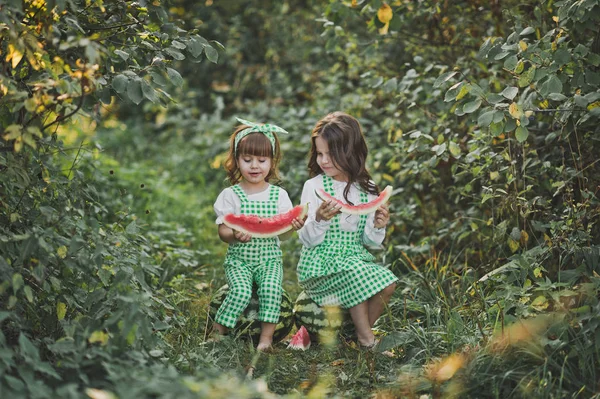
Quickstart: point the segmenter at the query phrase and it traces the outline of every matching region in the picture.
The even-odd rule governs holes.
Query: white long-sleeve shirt
[[[300,242],[307,247],[313,247],[319,244],[324,240],[325,236],[331,225],[332,221],[326,221],[322,220],[318,222],[315,219],[317,210],[323,201],[317,197],[315,190],[323,187],[323,178],[321,174],[305,182],[301,197],[301,204],[309,202],[309,207],[308,216],[303,228],[298,231]],[[367,215],[367,219],[362,238],[363,244],[370,247],[376,247],[381,245],[385,237],[385,228],[378,229],[374,227],[374,212]],[[339,214],[339,218],[340,230],[353,232],[357,231],[360,215]],[[345,202],[343,192],[346,186],[346,182],[333,180],[333,188],[335,193],[335,197]],[[355,183],[351,187],[347,198],[354,204],[360,203],[360,192],[359,185]],[[368,201],[372,201],[376,196],[368,193]]]

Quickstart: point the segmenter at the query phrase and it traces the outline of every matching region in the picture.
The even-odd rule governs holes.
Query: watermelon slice
[[[298,349],[305,350],[309,349],[311,343],[310,339],[309,334],[305,327],[301,326],[299,330],[294,335],[290,341],[287,348],[290,349]]]
[[[231,214],[225,215],[223,220],[225,225],[233,229],[250,235],[257,238],[268,238],[280,235],[292,229],[292,221],[297,218],[301,219],[305,217],[308,211],[308,204],[303,204],[295,207],[288,212],[271,217],[260,217],[253,215]]]
[[[342,213],[358,215],[368,214],[376,211],[380,206],[388,201],[392,194],[393,188],[388,185],[379,195],[377,198],[367,203],[352,205],[342,202],[329,194],[323,189],[316,189],[316,194],[321,200],[326,201],[330,200],[341,206],[340,210]]]

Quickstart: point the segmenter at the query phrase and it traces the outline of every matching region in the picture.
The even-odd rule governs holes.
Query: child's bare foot
[[[228,334],[229,330],[228,328],[224,326],[217,323],[215,323],[213,327],[213,329],[208,338],[205,342],[219,342],[223,337],[224,336]]]
[[[267,352],[271,350],[272,350],[272,341],[260,341],[257,346],[257,350],[263,352]]]

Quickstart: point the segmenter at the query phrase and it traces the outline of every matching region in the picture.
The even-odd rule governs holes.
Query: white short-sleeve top
[[[327,221],[322,220],[319,222],[315,221],[316,211],[323,201],[317,196],[315,190],[323,187],[323,178],[321,174],[305,182],[301,197],[301,203],[309,203],[308,217],[303,228],[298,231],[299,238],[303,245],[307,247],[312,247],[321,243],[324,239],[325,235],[331,224],[331,220]],[[385,237],[385,228],[378,229],[374,227],[374,212],[367,215],[367,219],[362,238],[364,245],[371,247],[376,247],[381,245]],[[357,231],[360,215],[339,214],[339,218],[340,229],[346,231]],[[332,180],[335,197],[345,202],[343,194],[347,182]],[[348,199],[354,204],[360,203],[360,194],[361,190],[359,185],[355,183],[351,187],[348,194]],[[373,200],[377,197],[372,194],[367,194],[369,202]]]
[[[238,215],[241,211],[241,200],[231,187],[228,187],[221,192],[214,203],[214,210],[216,214],[216,224],[222,224],[224,215],[232,213]],[[279,189],[278,208],[278,213],[284,213],[294,208],[287,192],[280,187],[276,187]],[[260,192],[246,195],[249,201],[269,201],[269,191],[271,187],[270,183],[266,189]]]

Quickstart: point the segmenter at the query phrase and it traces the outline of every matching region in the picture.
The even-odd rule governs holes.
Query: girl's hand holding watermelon
[[[322,202],[322,203],[316,212],[315,219],[318,223],[322,220],[327,221],[329,220],[339,213],[340,213],[341,206],[338,204],[330,200]]]
[[[390,214],[389,213],[389,208],[387,203],[384,203],[379,207],[375,213],[374,223],[374,227],[379,229],[384,228],[386,227],[389,221]]]
[[[241,243],[245,243],[249,242],[252,238],[253,237],[249,234],[235,230],[233,230],[233,234],[235,239],[239,242]]]

